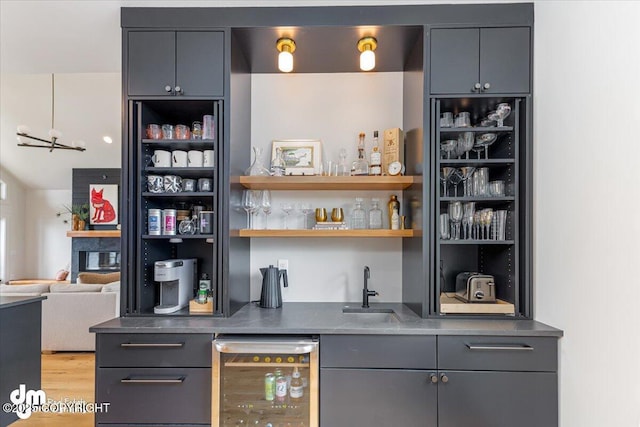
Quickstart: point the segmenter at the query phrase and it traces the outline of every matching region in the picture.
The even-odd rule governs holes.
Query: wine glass
[[[304,225],[304,229],[308,229],[308,214],[312,212],[313,210],[310,203],[301,203],[299,206],[299,210],[300,210],[303,216]]]
[[[500,103],[496,108],[496,113],[498,117],[497,120],[497,126],[500,127],[504,126],[504,119],[508,117],[510,115],[511,111],[511,105],[508,103]]]
[[[469,152],[474,145],[475,141],[475,134],[472,132],[465,132],[460,134],[458,138],[458,142],[457,146],[458,150],[458,157],[465,153],[467,159],[469,159]]]
[[[458,143],[457,140],[446,140],[441,142],[440,146],[441,150],[444,154],[443,155],[443,159],[445,155],[447,159],[451,159],[451,157],[452,153],[456,151]]]
[[[493,210],[489,208],[481,210],[481,222],[484,227],[484,235],[483,239],[487,240],[488,238],[489,240],[489,231],[493,216]]]
[[[281,203],[281,208],[284,213],[285,213],[284,222],[284,229],[288,229],[288,219],[290,214],[294,209],[294,207],[292,203],[288,202],[285,202]]]
[[[488,159],[488,146],[494,143],[497,138],[497,134],[493,133],[485,133],[478,136],[475,141],[473,148],[477,152],[476,147],[484,148],[485,154],[485,159]],[[479,150],[478,152],[478,159],[479,157]]]
[[[265,216],[265,229],[268,229],[268,218],[269,216],[272,212],[272,199],[270,190],[264,190],[262,191],[261,200],[261,207],[263,212]]]
[[[460,240],[460,223],[462,219],[463,215],[462,203],[458,201],[450,202],[448,208],[449,215],[453,230],[452,237],[453,240]]]
[[[242,208],[246,211],[247,215],[247,229],[251,229],[251,213],[253,209],[255,209],[257,202],[254,196],[253,190],[247,190],[249,189],[243,191],[242,200]]]
[[[450,177],[453,173],[455,169],[456,168],[448,167],[443,167],[442,169],[440,178],[443,183],[443,197],[448,197],[448,192],[447,183]]]
[[[254,203],[250,211],[250,212],[252,216],[251,225],[252,223],[252,228],[256,228],[256,223],[255,221],[261,209],[262,195],[262,191],[260,190],[252,190],[253,192],[253,197]]]
[[[463,217],[462,221],[464,238],[466,240],[471,239],[473,223],[475,211],[475,202],[466,202],[463,206]]]
[[[463,167],[459,169],[462,176],[463,188],[463,197],[467,197],[472,195],[471,187],[471,183],[470,179],[476,168],[471,166]]]
[[[453,173],[450,174],[449,180],[454,186],[454,197],[457,197],[457,188],[460,182],[462,182],[463,178],[462,173],[456,168],[455,167]]]
[[[473,220],[473,224],[474,232],[472,237],[475,237],[476,240],[481,240],[480,230],[481,222],[481,212],[480,210],[476,210],[474,214]]]

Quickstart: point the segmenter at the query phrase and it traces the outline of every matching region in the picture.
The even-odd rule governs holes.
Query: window
[[[7,254],[6,223],[6,218],[1,216],[0,221],[0,284],[3,280],[7,280],[6,276]],[[4,181],[0,180],[0,201],[6,200],[7,191],[7,187]],[[1,214],[2,209],[0,209]]]
[[[6,200],[6,184],[4,181],[0,180],[0,200]]]

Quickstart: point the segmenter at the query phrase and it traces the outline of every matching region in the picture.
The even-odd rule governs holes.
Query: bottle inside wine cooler
[[[303,383],[301,377],[300,373],[297,367],[294,367],[294,370],[292,376],[289,392],[292,399],[299,399],[303,397],[304,391]]]

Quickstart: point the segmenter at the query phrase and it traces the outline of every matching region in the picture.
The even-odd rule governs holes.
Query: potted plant
[[[89,203],[83,204],[63,205],[65,210],[71,215],[72,227],[72,231],[84,230],[86,226],[86,223],[89,217]],[[63,213],[58,211],[57,216],[61,216]],[[64,220],[65,224],[68,220]]]

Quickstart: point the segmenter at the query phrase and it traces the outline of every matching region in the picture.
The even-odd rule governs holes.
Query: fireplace
[[[89,272],[104,273],[120,271],[121,258],[120,260],[121,243],[120,238],[105,237],[85,238],[78,238],[74,237],[72,240],[72,252],[71,281],[75,283],[79,272]]]

